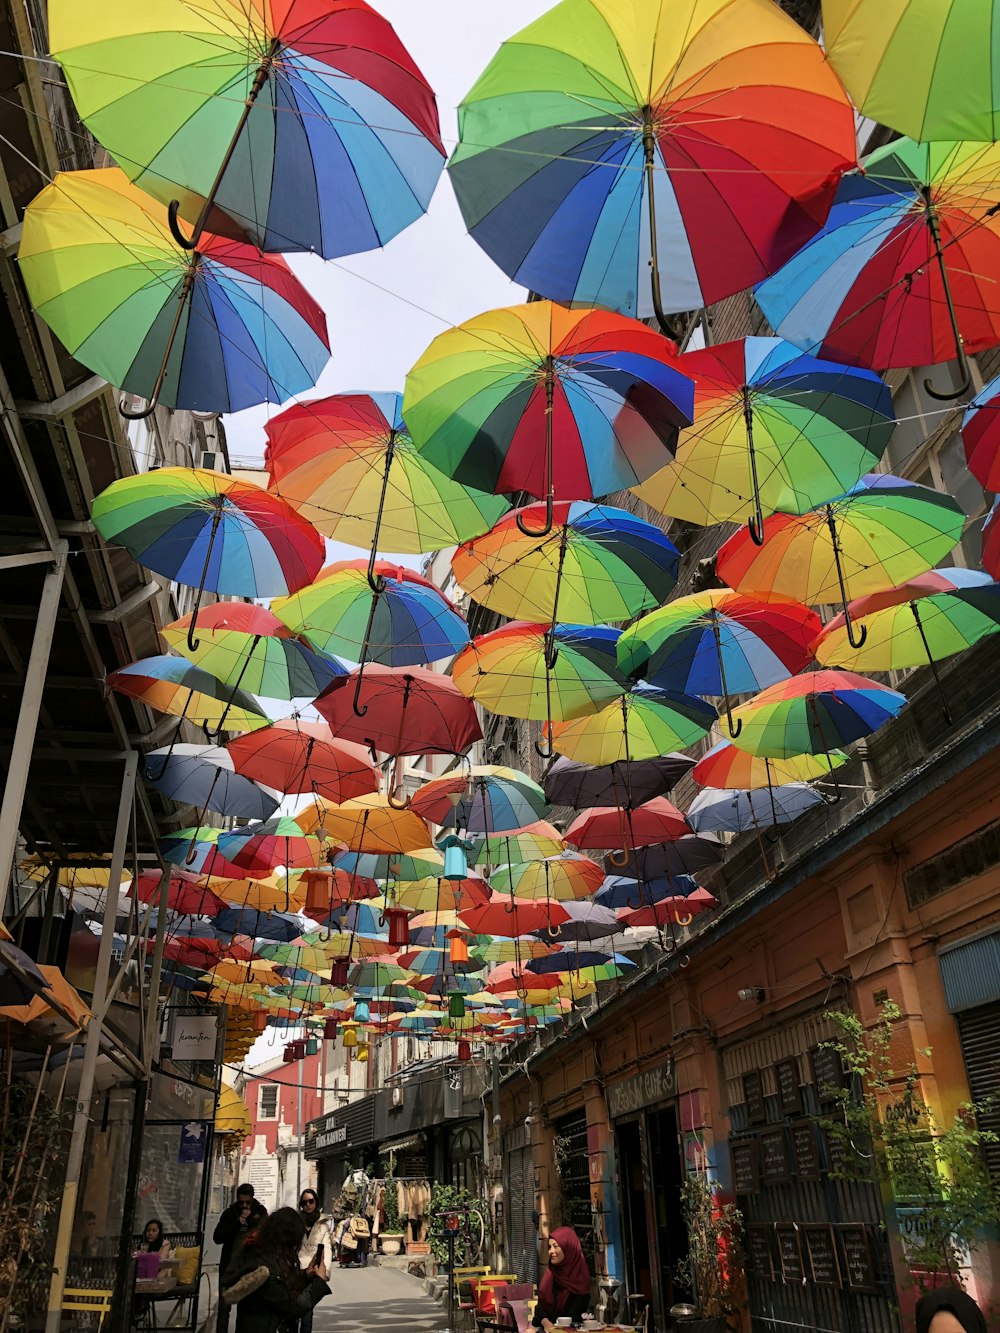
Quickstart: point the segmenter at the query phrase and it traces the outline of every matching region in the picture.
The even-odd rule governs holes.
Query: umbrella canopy
[[[995,492],[1000,491],[1000,422],[997,415],[1000,410],[1000,375],[987,383],[976,395],[967,407],[963,416],[961,431],[969,470],[985,489]]]
[[[560,755],[550,767],[545,777],[544,788],[547,799],[554,805],[568,805],[578,809],[599,805],[630,807],[664,794],[693,767],[694,761],[680,753],[671,753],[640,761],[617,762],[602,766],[592,766]]]
[[[526,826],[503,833],[470,838],[469,858],[471,862],[485,861],[490,864],[507,864],[541,859],[560,854],[565,848],[564,839],[557,829],[545,820],[537,820]]]
[[[685,897],[664,898],[649,906],[619,912],[619,920],[628,927],[647,926],[657,926],[667,924],[688,925],[695,916],[719,906],[718,900],[705,889],[698,887]]]
[[[526,621],[563,620],[584,624],[628,620],[663,603],[675,587],[679,556],[672,542],[659,529],[624,510],[576,501],[554,506],[552,531],[542,537],[526,535],[520,525],[537,532],[542,517],[541,506],[530,506],[503,517],[489,532],[460,546],[451,559],[458,583],[479,604],[512,618]]]
[[[696,832],[712,831],[733,833],[790,823],[812,808],[825,803],[821,795],[807,784],[793,783],[766,789],[742,791],[734,790],[705,790],[699,793],[688,809],[688,821]]]
[[[839,174],[855,162],[854,120],[844,92],[813,39],[780,10],[748,0],[693,0],[679,17],[668,0],[564,0],[503,45],[460,107],[460,143],[448,167],[469,231],[505,273],[529,289],[557,300],[606,305],[638,315],[697,309],[743,289],[790,257],[826,218]],[[666,260],[661,282],[658,253]]]
[[[231,755],[222,747],[175,743],[171,748],[148,752],[145,758],[145,777],[152,785],[179,804],[187,804],[235,817],[251,819],[265,819],[275,812],[280,802],[277,795],[235,772]]]
[[[204,233],[190,253],[171,236],[166,210],[128,180],[118,166],[97,170],[60,173],[34,197],[25,213],[18,262],[35,310],[77,360],[115,385],[151,402],[167,406],[212,412],[233,412],[265,402],[280,402],[313,386],[329,357],[325,316],[280,256],[264,256],[254,247]]]
[[[591,896],[600,886],[604,879],[603,871],[595,862],[576,852],[569,851],[552,858],[500,867],[489,879],[493,891],[533,900],[558,900],[579,899]]]
[[[568,919],[542,932],[546,941],[557,940],[561,943],[574,942],[584,942],[607,938],[621,930],[614,912],[608,907],[585,901],[567,901],[562,904]]]
[[[251,938],[278,941],[289,941],[297,938],[302,933],[303,921],[296,916],[280,912],[262,912],[249,906],[222,910],[213,920],[212,927],[221,936],[243,935]]]
[[[466,877],[460,880],[447,879],[443,877],[409,881],[400,881],[392,888],[387,890],[387,900],[391,906],[422,913],[441,911],[454,911],[483,904],[489,900],[490,892],[489,885],[483,876],[471,871]],[[441,943],[437,947],[446,947]]]
[[[335,679],[346,674],[347,669],[334,659],[317,652],[295,635],[266,608],[246,602],[216,602],[201,610],[198,619],[201,635],[197,646],[193,651],[187,642],[192,620],[190,613],[166,626],[160,633],[169,647],[227,684],[235,684],[271,699],[288,700],[299,698],[313,699]]]
[[[819,670],[771,686],[734,712],[744,725],[736,743],[743,749],[758,756],[781,758],[805,754],[821,754],[869,735],[902,710],[907,702],[905,696],[876,682],[846,671]]]
[[[586,500],[634,485],[648,477],[671,458],[679,428],[692,422],[694,385],[678,370],[674,345],[641,323],[598,309],[566,309],[545,300],[482,314],[438,336],[413,367],[406,380],[404,411],[415,445],[430,463],[463,484],[498,493],[524,491],[547,502],[546,523],[530,532],[542,537],[552,528],[554,500]]]
[[[919,140],[994,140],[1000,137],[1000,76],[995,39],[998,12],[995,0],[967,3],[962,0],[943,0],[928,7],[912,2],[889,8],[875,0],[822,0],[824,43],[828,58],[860,110],[871,119]]]
[[[695,879],[690,876],[682,874],[644,881],[625,876],[609,876],[595,896],[594,903],[612,911],[620,909],[636,909],[642,906],[649,906],[662,899],[670,897],[676,898],[690,894],[699,887]]]
[[[105,683],[108,688],[164,713],[183,718],[204,727],[218,727],[224,720],[230,729],[246,731],[269,726],[269,722],[260,703],[244,691],[223,685],[213,676],[180,657],[160,656],[142,659],[108,674]]]
[[[324,841],[342,844],[343,849],[350,853],[395,855],[420,851],[430,846],[431,836],[426,821],[410,810],[400,810],[393,807],[384,795],[371,793],[332,806],[319,801],[295,817],[305,831],[318,834]],[[372,876],[383,879],[389,876]]]
[[[687,835],[668,843],[633,849],[622,864],[614,867],[613,872],[648,883],[667,876],[673,877],[685,876],[717,864],[723,860],[724,848],[715,834]]]
[[[806,754],[775,758],[759,757],[737,747],[729,740],[717,744],[700,759],[692,771],[693,780],[700,786],[730,790],[755,789],[805,782],[829,776],[832,770],[846,762],[847,756],[841,751],[834,749],[820,756]]]
[[[459,828],[475,833],[501,834],[520,829],[549,813],[542,788],[526,774],[499,766],[472,765],[428,782],[414,795],[411,807],[413,812],[443,827]]]
[[[507,893],[495,893],[486,905],[463,910],[459,914],[461,920],[474,934],[494,936],[511,939],[561,925],[570,918],[565,904],[552,897],[533,900],[522,897],[513,897]]]
[[[334,682],[315,702],[315,707],[334,732],[343,739],[355,741],[392,756],[433,753],[460,754],[483,736],[474,706],[446,675],[419,667],[391,668],[369,663],[360,682],[355,673]]]
[[[600,766],[650,759],[693,744],[708,732],[717,720],[716,710],[700,698],[666,690],[641,682],[630,691],[592,715],[565,722],[553,722],[550,729],[552,747],[559,753],[579,762]]]
[[[270,489],[281,496],[324,535],[355,546],[405,553],[437,551],[484,532],[509,509],[506,499],[462,486],[428,464],[414,448],[402,418],[401,393],[348,393],[292,405],[266,424],[265,466],[270,474]]]
[[[579,849],[600,850],[616,848],[631,848],[669,841],[693,832],[681,811],[663,797],[657,797],[630,810],[602,807],[582,811],[566,831],[566,841]]]
[[[897,140],[865,158],[863,173],[844,178],[825,228],[755,293],[760,306],[775,332],[807,351],[840,362],[878,368],[928,365],[958,357],[958,383],[954,390],[932,391],[934,396],[957,397],[972,381],[965,356],[1000,343],[1000,293],[994,280],[1000,254],[1000,220],[994,206],[1000,204],[1000,146],[990,143],[925,143]]]
[[[893,431],[895,418],[889,388],[872,372],[818,360],[778,338],[752,337],[684,354],[679,363],[695,380],[695,423],[681,434],[675,459],[634,492],[654,509],[698,524],[750,520],[757,532],[764,512],[798,513],[848,489],[877,464]]]
[[[366,251],[384,244],[426,211],[445,158],[434,95],[389,23],[363,0],[263,0],[248,7],[238,0],[216,0],[193,6],[182,0],[164,0],[138,14],[126,0],[114,0],[86,17],[71,0],[56,0],[49,15],[52,48],[63,67],[77,108],[89,128],[142,190],[174,208],[197,228],[204,223],[268,250],[313,250],[326,258]]]
[[[444,857],[436,848],[424,847],[413,853],[374,853],[345,851],[336,853],[332,859],[333,866],[349,873],[371,879],[409,882],[443,875]]]
[[[292,868],[297,867],[313,868],[325,862],[325,845],[317,838],[305,834],[295,820],[286,816],[279,816],[258,824],[251,824],[220,835],[217,843],[220,854],[245,873],[268,876],[278,867]]]
[[[326,724],[305,721],[293,716],[273,724],[257,733],[257,743],[249,744],[250,736],[234,738],[226,747],[238,772],[286,794],[321,794],[335,803],[376,791],[379,779],[370,757],[362,747],[336,738]]]
[[[245,872],[227,860],[217,848],[218,838],[226,831],[215,827],[202,826],[182,829],[168,835],[159,841],[159,850],[164,861],[178,866],[189,873],[210,876],[214,878],[238,881],[245,877]]]
[[[624,692],[627,683],[617,667],[615,650],[620,631],[606,626],[553,625],[512,622],[477,638],[456,656],[451,675],[462,692],[496,714],[538,720],[564,719],[594,712]]]
[[[292,596],[272,602],[272,611],[291,629],[320,650],[360,662],[371,660],[391,667],[424,664],[452,656],[469,640],[465,621],[435,585],[412,570],[380,561],[374,567],[375,584],[370,584],[363,561],[347,561],[326,567],[311,586]]]
[[[593,982],[615,979],[635,967],[635,963],[623,955],[594,950],[582,950],[577,947],[559,951],[542,958],[528,961],[523,968],[526,973],[538,973],[543,975],[557,973],[572,974]]]
[[[982,531],[982,562],[985,570],[989,572],[994,578],[1000,579],[1000,513],[1000,500],[995,499],[989,514],[984,523]]]

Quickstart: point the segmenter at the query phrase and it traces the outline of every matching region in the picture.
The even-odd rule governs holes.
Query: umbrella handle
[[[217,741],[223,733],[225,721],[232,707],[233,701],[249,666],[251,658],[261,639],[262,635],[256,635],[233,687],[225,709],[215,729],[212,730],[206,727],[206,733],[212,741]]]
[[[946,722],[949,726],[953,724],[953,718],[930,647],[920,613],[916,602],[911,600],[909,604],[933,677],[942,705],[943,714]]]
[[[731,738],[736,739],[740,734],[743,726],[742,719],[737,720],[734,728],[732,709],[725,671],[725,665],[721,639],[721,635],[716,610],[711,610],[711,622],[715,642],[722,692],[724,697],[728,728]]]
[[[744,385],[742,391],[744,420],[747,434],[748,454],[750,466],[755,512],[747,521],[749,536],[755,545],[763,546],[765,541],[764,526],[764,519],[761,502],[753,430],[753,408],[748,386]]]
[[[964,395],[972,385],[972,376],[957,318],[950,282],[942,248],[938,221],[933,205],[930,186],[925,184],[921,191],[925,202],[927,223],[930,231],[940,275],[955,345],[956,359],[963,379],[956,390],[940,391],[935,389],[928,378],[924,380],[925,391],[934,399],[940,401],[952,401]],[[990,213],[996,212],[991,208]]]
[[[168,365],[197,273],[200,259],[200,255],[196,255],[187,267],[183,281],[177,295],[177,306],[165,346],[159,369],[146,407],[140,410],[134,410],[127,407],[124,400],[119,401],[119,413],[128,420],[140,420],[149,417],[156,409],[168,369]]]
[[[655,196],[655,135],[652,123],[652,109],[648,105],[643,109],[644,119],[643,138],[644,164],[650,231],[650,258],[651,292],[654,314],[661,332],[673,340],[674,332],[663,309],[659,267]]]
[[[544,760],[552,759],[555,753],[552,738],[552,720],[550,672],[548,650],[546,646],[546,671],[545,678],[546,690],[547,712],[548,741],[546,747],[542,747],[536,740],[534,744],[534,748],[537,755]]]
[[[196,625],[205,583],[208,575],[213,547],[221,521],[222,513],[221,497],[218,497],[219,501],[215,506],[211,530],[201,577],[197,590],[187,634],[187,646],[190,651],[197,651],[201,641],[193,637]]]
[[[174,199],[168,202],[168,223],[171,234],[176,243],[186,251],[195,251],[204,229],[204,217],[200,216],[192,234],[190,238],[184,236],[179,225],[179,216],[180,200]]]
[[[607,859],[613,866],[620,867],[626,865],[629,858],[628,850],[623,849],[620,851],[613,851],[608,853]]]
[[[855,628],[850,616],[849,601],[841,559],[841,550],[832,505],[826,504],[827,522],[830,533],[835,565],[841,596],[846,635],[849,645],[857,651],[863,646],[867,639],[868,632],[866,626],[862,624],[857,639],[854,638]]]
[[[829,774],[833,781],[835,790],[834,796],[830,797],[821,792],[822,798],[827,805],[834,805],[841,801],[843,794],[835,768],[830,757],[829,751],[815,699],[813,695],[811,702],[815,723],[824,747],[824,751],[827,761]]]
[[[552,531],[554,519],[554,478],[553,474],[555,362],[552,354],[546,357],[545,370],[545,384],[546,402],[545,413],[546,425],[545,470],[546,491],[545,500],[545,525],[539,530],[530,529],[523,521],[523,515],[519,512],[516,517],[516,523],[519,530],[523,535],[534,538],[541,538],[546,536]]]
[[[379,599],[385,585],[384,581],[372,594],[372,602],[362,646],[356,680],[353,702],[353,713],[359,718],[365,717],[369,706],[359,707],[360,693],[370,640]]]

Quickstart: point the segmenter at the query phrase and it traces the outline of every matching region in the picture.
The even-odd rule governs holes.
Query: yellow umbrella
[[[346,845],[347,850],[358,853],[388,854],[413,852],[429,846],[431,841],[428,823],[409,810],[399,810],[393,807],[385,795],[371,793],[337,805],[317,801],[295,818],[305,832]]]

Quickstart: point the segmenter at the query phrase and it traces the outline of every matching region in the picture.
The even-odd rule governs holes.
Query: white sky
[[[446,328],[485,310],[523,300],[525,292],[509,280],[467,234],[446,173],[440,181],[429,212],[381,250],[326,263],[313,256],[290,256],[290,261],[306,287],[327,312],[332,358],[315,390],[305,397],[362,389],[402,390],[406,373],[432,339]],[[390,20],[437,95],[444,142],[449,154],[457,138],[457,106],[502,42],[551,6],[553,0],[374,0],[374,6]],[[232,461],[260,461],[264,448],[263,423],[281,407],[269,404],[225,418]]]

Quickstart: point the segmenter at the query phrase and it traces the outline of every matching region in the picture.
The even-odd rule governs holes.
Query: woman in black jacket
[[[298,1252],[305,1233],[305,1222],[296,1210],[285,1207],[273,1212],[247,1237],[222,1280],[223,1294],[241,1279],[261,1268],[266,1268],[269,1274],[261,1284],[236,1304],[236,1333],[275,1333],[282,1323],[299,1319],[330,1293],[325,1265],[321,1263],[304,1271],[299,1267]]]

